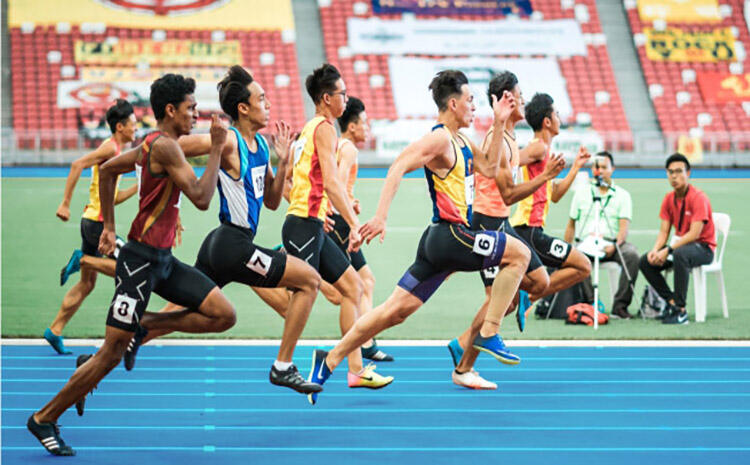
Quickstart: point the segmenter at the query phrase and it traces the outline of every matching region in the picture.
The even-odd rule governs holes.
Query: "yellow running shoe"
[[[359,375],[351,372],[347,373],[348,385],[351,388],[359,388],[380,389],[390,384],[395,379],[391,376],[384,376],[380,375],[374,371],[376,367],[374,364],[368,364]]]

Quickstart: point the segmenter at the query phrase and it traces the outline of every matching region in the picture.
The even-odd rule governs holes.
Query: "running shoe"
[[[531,305],[528,293],[523,290],[519,290],[519,298],[518,309],[516,313],[516,318],[519,330],[523,332],[525,328],[527,313]]]
[[[125,354],[123,358],[126,371],[131,371],[135,365],[137,353],[140,346],[143,340],[147,336],[148,331],[139,325],[136,328],[134,335],[129,344]]]
[[[293,364],[286,370],[280,370],[272,365],[269,375],[269,379],[272,384],[280,386],[288,387],[302,394],[308,394],[322,391],[322,387],[319,385],[305,380],[300,374],[296,366]]]
[[[361,348],[361,354],[363,358],[374,361],[379,362],[391,362],[395,359],[390,355],[380,350],[375,340],[373,340],[373,345],[367,348]]]
[[[359,388],[380,389],[390,384],[395,379],[391,376],[384,376],[380,375],[374,371],[376,367],[374,364],[370,363],[363,370],[360,374],[356,374],[349,371],[347,375],[348,386],[351,388]]]
[[[311,370],[309,375],[307,381],[322,386],[329,377],[331,376],[332,372],[328,367],[325,361],[328,352],[320,349],[315,349],[313,353]],[[318,394],[316,391],[312,393],[308,394],[308,400],[312,405],[316,405]]]
[[[73,353],[65,347],[64,342],[64,338],[53,333],[50,328],[47,328],[44,333],[44,339],[52,346],[55,351],[59,354],[66,355]]]
[[[78,416],[83,416],[85,407],[85,403],[87,394],[77,401],[76,401],[75,405]],[[94,355],[88,354],[82,354],[77,357],[76,364],[76,369],[81,366],[89,360]],[[93,390],[90,392],[93,393]]]
[[[687,311],[677,311],[662,319],[662,324],[671,324],[684,325],[689,324],[689,319]]]
[[[454,367],[457,367],[463,355],[464,351],[459,342],[458,338],[454,338],[456,339],[451,340],[447,346],[453,361]]]
[[[515,365],[520,363],[520,357],[511,353],[505,345],[501,337],[497,334],[491,337],[485,338],[478,334],[474,340],[473,347],[478,350],[492,355],[495,359],[504,364]]]
[[[497,384],[484,379],[479,374],[479,373],[473,370],[461,374],[454,370],[452,371],[452,379],[454,384],[471,389],[484,390],[493,390],[497,389]]]
[[[60,435],[59,426],[55,423],[37,423],[32,413],[27,422],[27,428],[39,441],[48,452],[54,455],[61,456],[74,456],[75,452],[70,446],[66,445]]]
[[[73,252],[67,264],[61,269],[60,276],[60,285],[63,286],[67,281],[71,275],[80,270],[80,261],[84,253],[79,249],[73,250]]]

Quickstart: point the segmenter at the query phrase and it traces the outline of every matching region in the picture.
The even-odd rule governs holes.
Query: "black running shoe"
[[[288,387],[302,394],[308,394],[321,392],[323,388],[318,384],[307,381],[300,375],[296,366],[292,364],[287,370],[281,371],[274,366],[273,365],[269,374],[269,379],[272,384],[280,386]]]
[[[143,340],[146,336],[148,332],[147,330],[138,325],[135,331],[135,333],[129,344],[125,354],[123,358],[126,371],[131,371],[135,365],[137,352]]]
[[[84,412],[86,397],[88,394],[76,401],[75,405],[78,416],[83,416]],[[82,354],[77,357],[76,364],[76,368],[80,367],[94,355],[88,354]]]
[[[394,358],[390,355],[380,350],[375,342],[373,345],[367,348],[361,348],[361,354],[363,358],[374,361],[381,362],[389,362],[394,361]]]
[[[55,423],[37,423],[32,413],[27,422],[27,428],[40,442],[49,453],[59,456],[74,456],[75,452],[70,446],[66,445],[60,435],[59,426]]]

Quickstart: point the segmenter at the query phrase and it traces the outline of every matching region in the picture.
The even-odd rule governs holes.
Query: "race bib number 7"
[[[478,233],[475,237],[473,248],[473,252],[485,256],[490,256],[494,250],[496,239],[494,235],[483,233]]]

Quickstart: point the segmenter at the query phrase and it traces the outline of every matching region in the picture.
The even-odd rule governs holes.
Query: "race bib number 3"
[[[473,252],[485,256],[490,256],[494,250],[496,239],[494,235],[483,233],[478,233],[475,237],[473,248]]]
[[[128,325],[133,323],[133,318],[136,308],[137,300],[124,295],[117,295],[112,305],[113,317],[117,320]]]
[[[253,185],[253,189],[256,199],[263,197],[264,193],[265,180],[266,168],[267,165],[260,166],[254,167],[251,170],[251,176]]]

